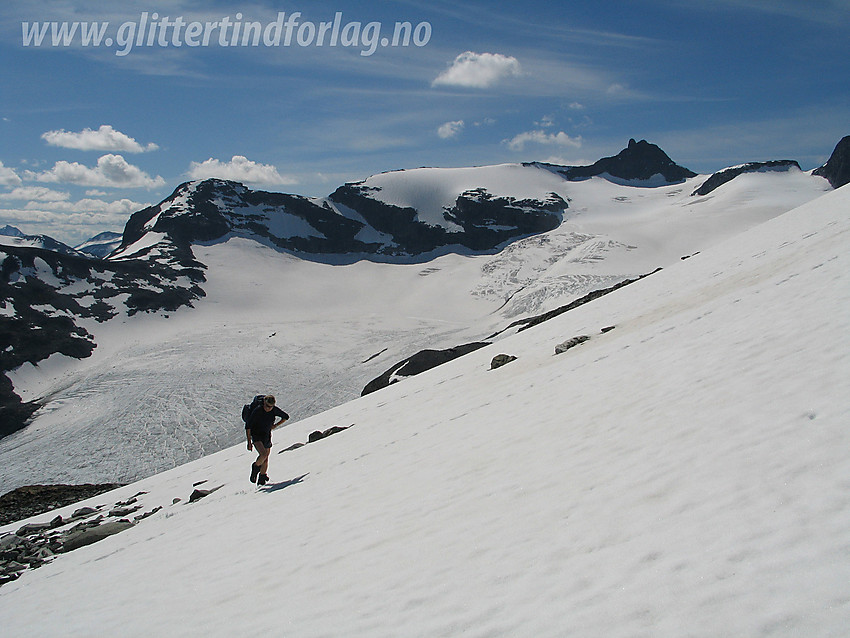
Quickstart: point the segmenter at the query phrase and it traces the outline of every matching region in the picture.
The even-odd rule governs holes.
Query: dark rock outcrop
[[[774,172],[787,171],[793,168],[801,170],[798,162],[791,160],[774,160],[762,162],[751,162],[739,166],[727,168],[717,172],[712,175],[698,188],[692,194],[692,196],[702,196],[708,194],[720,186],[731,181],[738,176],[746,173],[765,172]]]
[[[121,484],[94,484],[72,485],[57,484],[59,485],[34,485],[21,487],[0,496],[0,526],[12,522],[22,520],[102,494],[122,486]],[[81,517],[96,512],[91,507],[74,513],[73,517]]]
[[[264,239],[278,248],[306,255],[414,256],[450,246],[459,246],[477,251],[490,250],[511,239],[555,229],[560,223],[562,212],[569,204],[552,192],[545,201],[527,200],[493,196],[481,189],[460,193],[452,207],[443,212],[444,220],[460,227],[458,231],[422,223],[415,208],[397,206],[381,201],[377,196],[379,190],[362,182],[345,184],[334,191],[327,200],[352,213],[340,214],[327,203],[296,195],[250,190],[240,183],[217,179],[183,183],[163,202],[135,213],[127,223],[117,256],[149,232],[164,233],[174,245],[176,258],[185,259],[192,243],[217,241],[232,233]],[[373,236],[381,235],[384,241],[362,241],[356,236],[368,226]]]
[[[667,183],[678,183],[697,174],[677,164],[659,147],[644,140],[637,142],[631,138],[626,148],[615,156],[603,158],[591,165],[572,167],[557,171],[569,180],[576,181],[604,174],[626,181],[642,181],[649,180],[656,175],[662,175]]]
[[[412,376],[418,374],[476,350],[489,344],[489,342],[475,342],[469,344],[465,344],[443,350],[433,350],[429,349],[423,350],[397,363],[381,375],[367,384],[360,395],[363,396],[388,386],[397,381],[393,376]]]
[[[561,354],[587,341],[591,338],[589,335],[579,335],[557,345],[554,350],[555,355]]]
[[[68,552],[92,544],[110,536],[121,532],[134,526],[134,523],[124,520],[119,520],[101,524],[87,529],[82,529],[67,535],[62,542],[62,552]]]
[[[836,189],[850,183],[850,136],[845,136],[838,143],[828,161],[822,166],[814,170],[813,174],[823,177],[828,180],[831,186]]]
[[[308,438],[308,443],[313,443],[328,437],[345,430],[352,426],[334,426],[323,431],[315,431],[311,433]]]
[[[132,527],[140,521],[151,516],[163,508],[158,506],[149,511],[134,517],[132,521],[120,516],[126,513],[120,508],[136,503],[138,497],[146,492],[141,492],[128,500],[114,504],[108,514],[98,514],[105,506],[77,508],[69,518],[58,515],[47,521],[28,523],[18,528],[16,532],[0,536],[0,585],[16,580],[28,569],[35,569],[52,560],[59,554],[66,553],[94,543]],[[65,491],[69,488],[77,488],[77,496],[84,499],[87,495],[79,488],[101,488],[105,486],[29,486],[3,496],[6,501],[19,499],[28,494],[47,492]],[[137,511],[140,507],[133,507],[131,511]]]
[[[285,452],[292,451],[303,447],[308,444],[317,442],[335,434],[346,430],[353,426],[354,424],[347,426],[332,426],[332,427],[322,431],[314,431],[309,434],[307,443],[297,442],[278,452],[279,454]]]
[[[463,230],[451,231],[444,227],[426,224],[418,219],[418,211],[410,207],[401,207],[383,202],[373,196],[375,189],[359,183],[340,186],[330,197],[332,201],[357,211],[371,227],[393,240],[390,245],[369,245],[369,252],[390,255],[418,255],[449,246],[459,246],[476,251],[490,250],[511,239],[552,230],[561,223],[560,213],[568,208],[568,203],[555,193],[550,193],[546,201],[520,200],[509,197],[495,197],[483,189],[466,190],[457,197],[453,206],[444,211],[443,218]]]
[[[496,369],[516,360],[517,358],[516,356],[504,354],[497,354],[491,361],[490,370]]]

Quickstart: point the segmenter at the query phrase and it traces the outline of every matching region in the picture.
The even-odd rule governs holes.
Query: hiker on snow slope
[[[275,405],[275,398],[271,395],[266,395],[260,404],[252,410],[246,424],[247,449],[251,451],[254,446],[258,454],[257,460],[252,464],[250,479],[252,483],[256,481],[260,486],[268,482],[269,478],[267,474],[270,453],[272,445],[271,436],[271,431],[279,426],[289,419],[289,415]],[[276,417],[281,419],[275,424]]]

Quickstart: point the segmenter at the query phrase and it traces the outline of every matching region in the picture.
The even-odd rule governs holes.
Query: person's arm
[[[254,420],[256,410],[251,413],[245,426],[247,443],[247,448],[250,452],[253,448],[251,430],[252,424]]]
[[[275,429],[289,419],[289,415],[285,412],[281,411],[280,417],[281,416],[280,420],[275,424],[273,425],[272,429]]]

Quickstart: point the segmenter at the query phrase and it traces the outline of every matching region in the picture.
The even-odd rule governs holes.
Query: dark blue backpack
[[[251,414],[255,409],[261,405],[266,395],[256,395],[253,399],[250,404],[245,404],[242,409],[242,420],[247,424],[249,418]]]

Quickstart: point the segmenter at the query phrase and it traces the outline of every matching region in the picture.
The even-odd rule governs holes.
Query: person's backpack
[[[265,395],[256,395],[253,399],[250,404],[245,404],[242,409],[242,420],[247,424],[249,418],[252,412],[264,402]]]

